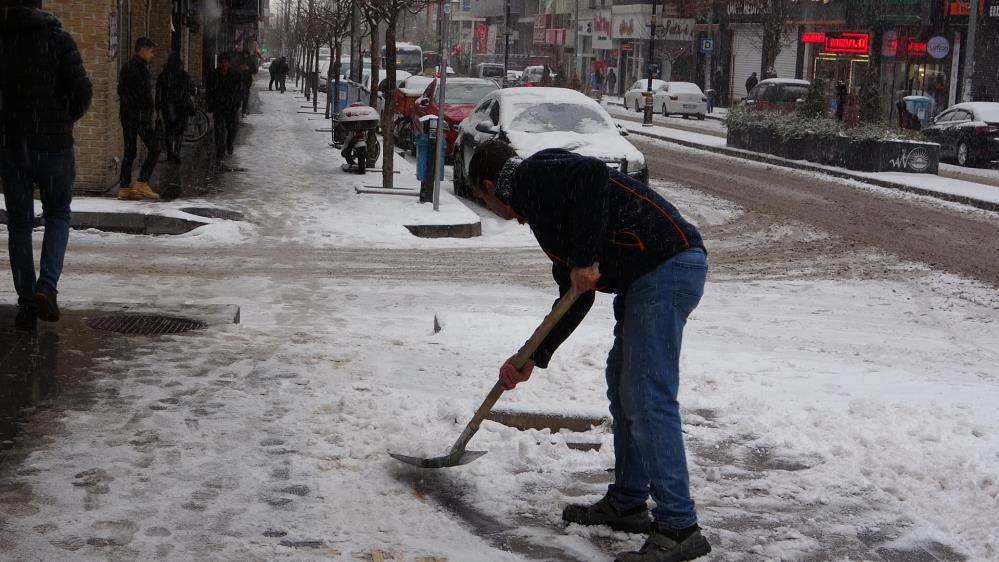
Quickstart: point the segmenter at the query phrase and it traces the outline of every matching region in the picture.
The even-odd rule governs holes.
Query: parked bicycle
[[[203,88],[199,83],[194,83],[194,90],[195,112],[188,119],[187,126],[184,133],[184,141],[191,143],[198,142],[206,136],[211,127],[211,120],[207,109],[207,105]]]

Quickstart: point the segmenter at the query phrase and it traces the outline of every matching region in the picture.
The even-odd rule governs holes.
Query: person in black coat
[[[528,224],[542,249],[551,260],[553,276],[563,296],[572,291],[579,297],[519,370],[508,359],[499,369],[500,382],[508,390],[527,380],[535,367],[545,368],[558,346],[574,331],[594,303],[594,290],[614,294],[614,314],[617,322],[605,372],[614,431],[615,479],[603,499],[592,505],[568,505],[563,512],[563,521],[585,525],[608,525],[617,530],[651,534],[641,552],[621,553],[617,560],[635,562],[671,559],[690,560],[712,550],[697,524],[697,514],[690,494],[677,395],[679,384],[679,359],[684,325],[703,294],[708,262],[703,241],[696,228],[682,217],[677,209],[649,186],[608,167],[603,161],[558,149],[545,149],[522,161],[508,144],[494,140],[478,145],[469,163],[468,178],[474,192],[496,216]],[[656,503],[651,522],[646,504],[650,495]]]
[[[275,74],[277,82],[277,86],[281,93],[286,93],[286,79],[290,69],[288,62],[286,57],[283,56],[274,64],[275,68]]]
[[[747,95],[751,92],[753,88],[757,85],[759,81],[757,77],[757,73],[754,71],[746,81],[745,84]]]
[[[159,196],[148,184],[159,158],[160,150],[155,123],[155,104],[151,79],[148,65],[154,56],[155,43],[149,38],[141,37],[136,40],[134,55],[120,71],[117,90],[120,102],[120,116],[124,140],[124,155],[122,161],[118,198],[124,200],[159,200]],[[141,166],[138,179],[133,187],[131,179],[133,165],[137,152],[137,138],[141,139],[147,150],[146,157]]]
[[[165,130],[165,136],[168,159],[176,163],[181,163],[180,152],[188,118],[194,109],[193,104],[194,87],[189,75],[184,69],[178,52],[171,52],[165,67],[157,79],[156,88],[156,105]]]
[[[241,75],[231,67],[229,55],[224,53],[219,56],[219,66],[208,74],[206,89],[206,98],[208,109],[214,116],[214,120],[216,147],[216,157],[221,160],[227,152],[231,156],[234,150],[234,140],[238,129],[239,113],[243,98],[243,85]]]
[[[73,126],[86,112],[92,100],[92,85],[88,78],[78,49],[71,35],[62,29],[58,19],[42,10],[39,0],[7,0],[0,9],[0,172],[8,220],[9,259],[18,300],[18,308],[15,325],[18,330],[34,330],[38,317],[45,321],[57,321],[60,317],[56,297],[69,235],[72,192],[75,175]],[[33,191],[38,187],[45,222],[39,275],[36,279],[31,238],[34,220]]]

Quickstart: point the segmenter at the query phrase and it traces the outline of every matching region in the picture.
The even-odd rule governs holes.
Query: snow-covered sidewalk
[[[246,170],[229,174],[215,204],[243,212],[250,224],[218,245],[191,243],[186,236],[143,237],[74,231],[60,296],[72,311],[75,299],[135,302],[232,303],[242,307],[242,323],[165,338],[101,338],[71,395],[86,397],[35,414],[17,445],[18,460],[0,470],[0,554],[9,559],[370,560],[376,548],[403,562],[436,555],[454,562],[540,559],[610,561],[615,551],[639,547],[643,537],[561,525],[559,515],[566,502],[593,501],[604,491],[613,459],[611,434],[605,425],[578,435],[484,423],[469,447],[490,453],[466,467],[420,472],[390,459],[385,453],[444,454],[495,380],[497,368],[529,336],[556,297],[549,265],[524,226],[483,216],[483,237],[466,240],[417,239],[399,226],[407,197],[357,195],[357,178],[339,171],[339,158],[291,94],[261,92],[263,115],[250,115],[233,162]],[[817,270],[741,278],[738,266],[713,269],[704,299],[686,329],[681,394],[693,493],[716,560],[991,559],[999,552],[999,410],[999,302],[993,289],[872,251],[858,250],[847,258],[882,273],[874,278]],[[610,297],[602,294],[584,323],[557,353],[551,367],[500,400],[503,408],[605,416],[604,362],[613,323]],[[814,243],[829,235],[790,224],[773,224],[746,236],[744,209],[677,185],[657,186],[704,230],[712,257],[791,239]],[[81,357],[65,332],[60,356]],[[597,451],[570,450],[566,442],[600,443]],[[12,300],[10,284],[0,284],[0,299]]]

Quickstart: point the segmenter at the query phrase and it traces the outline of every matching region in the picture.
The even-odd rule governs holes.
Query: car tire
[[[956,152],[956,160],[958,165],[969,167],[973,165],[973,161],[970,152],[970,148],[966,142],[962,142],[958,144]]]
[[[456,196],[470,198],[471,190],[466,177],[465,178],[463,151],[456,145],[453,156],[453,188]]]
[[[702,121],[705,119],[705,115],[703,114],[697,114],[697,119]]]

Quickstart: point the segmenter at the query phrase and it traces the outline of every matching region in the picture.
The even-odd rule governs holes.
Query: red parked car
[[[447,142],[446,154],[450,155],[458,132],[458,126],[473,110],[476,104],[491,92],[499,88],[493,80],[478,78],[449,77],[446,82],[444,114],[445,118],[445,135]],[[415,147],[415,137],[422,133],[422,117],[427,116],[437,117],[439,113],[437,102],[437,87],[440,79],[435,79],[427,87],[423,94],[416,102],[409,114],[413,138],[409,146]]]

